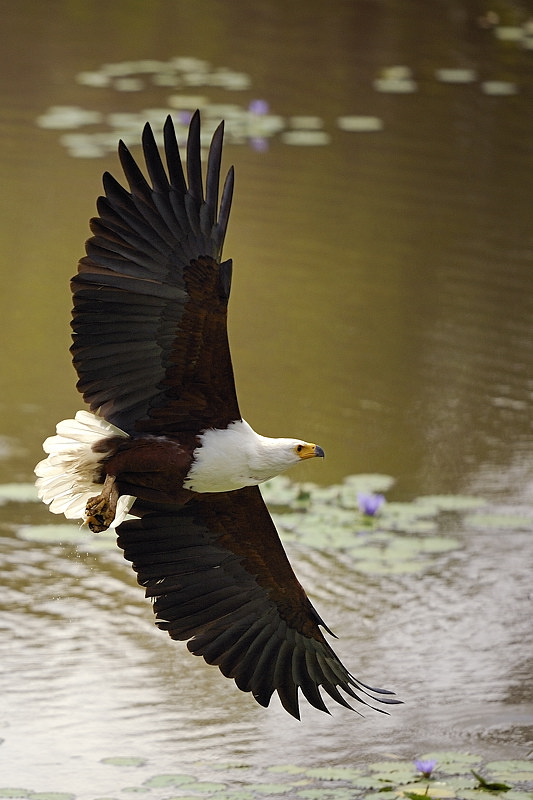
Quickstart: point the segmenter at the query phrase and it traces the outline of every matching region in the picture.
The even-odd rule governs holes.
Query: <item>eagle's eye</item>
[[[297,453],[301,453],[303,449],[303,445],[302,444],[298,444],[295,449]]]

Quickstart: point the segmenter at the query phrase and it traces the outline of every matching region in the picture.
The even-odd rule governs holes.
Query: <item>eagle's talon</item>
[[[96,533],[102,532],[108,529],[115,517],[118,495],[114,476],[108,475],[105,480],[102,493],[88,500],[85,511],[86,517],[86,521],[90,530]]]
[[[109,528],[109,524],[105,523],[103,515],[98,514],[89,516],[88,515],[86,521],[89,528],[93,533],[99,533],[104,531]]]

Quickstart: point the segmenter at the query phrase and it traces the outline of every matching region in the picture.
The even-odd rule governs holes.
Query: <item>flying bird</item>
[[[340,705],[353,708],[342,693],[366,705],[398,703],[391,691],[371,688],[350,674],[333,651],[320,628],[331,634],[295,576],[257,485],[303,460],[325,456],[319,445],[292,438],[271,438],[260,435],[240,416],[227,334],[227,310],[233,262],[221,259],[234,187],[234,168],[230,168],[218,202],[224,123],[215,130],[209,151],[204,192],[200,143],[200,117],[197,111],[189,124],[185,177],[172,118],[164,124],[165,169],[150,124],[144,127],[142,142],[150,185],[123,141],[117,150],[129,186],[127,190],[106,171],[103,177],[105,195],[97,199],[98,216],[90,221],[92,234],[71,284],[73,297],[73,363],[79,378],[77,386],[89,408],[62,422],[42,445],[48,456],[36,466],[38,494],[54,513],[84,520],[94,533],[117,527],[118,543],[153,604],[157,625],[174,639],[187,641],[189,650],[215,666],[264,707],[275,691],[287,712],[299,719],[299,691],[315,708],[329,713],[319,687]]]

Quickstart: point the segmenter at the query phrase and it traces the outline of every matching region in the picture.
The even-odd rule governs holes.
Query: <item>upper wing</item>
[[[226,314],[231,280],[231,261],[219,263],[229,215],[233,188],[233,169],[229,171],[218,210],[219,179],[223,136],[222,123],[213,136],[208,158],[205,197],[202,179],[199,112],[195,112],[190,125],[187,147],[187,187],[172,120],[169,116],[163,129],[168,175],[164,168],[150,125],[144,126],[143,149],[151,187],[123,142],[119,143],[119,156],[131,191],[124,189],[109,173],[104,174],[105,197],[98,198],[98,217],[90,221],[93,235],[86,243],[87,256],[80,261],[77,274],[73,279],[73,362],[79,376],[78,387],[93,411],[127,432],[170,433],[174,431],[222,426],[240,417],[227,338]]]
[[[218,666],[224,675],[233,679],[241,690],[250,691],[261,705],[267,706],[275,690],[287,712],[299,718],[298,687],[312,705],[323,711],[328,711],[319,691],[319,685],[338,703],[351,708],[338,689],[368,706],[368,699],[385,703],[396,703],[390,692],[365,686],[347,671],[324,638],[319,626],[326,627],[295,577],[258,488],[254,486],[232,492],[199,496],[179,510],[166,513],[150,511],[140,519],[125,522],[119,528],[118,543],[138,574],[138,581],[153,600],[158,625],[174,639],[187,640],[191,652]]]

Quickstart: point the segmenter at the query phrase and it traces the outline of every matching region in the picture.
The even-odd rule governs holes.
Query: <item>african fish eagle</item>
[[[204,195],[200,143],[200,117],[197,111],[191,119],[187,144],[186,181],[171,117],[164,124],[165,171],[150,124],[144,127],[142,142],[151,186],[123,142],[117,150],[130,190],[123,188],[107,171],[103,177],[105,195],[97,200],[98,216],[90,221],[92,234],[73,280],[73,362],[79,378],[77,386],[90,408],[57,425],[57,433],[43,443],[48,457],[36,466],[38,494],[54,513],[85,520],[93,532],[118,527],[118,543],[152,602],[158,625],[174,639],[188,641],[188,650],[202,657],[266,707],[275,690],[286,710],[299,719],[299,689],[313,706],[329,713],[318,687],[341,705],[352,708],[339,690],[365,704],[398,702],[388,690],[372,689],[351,675],[336,656],[319,627],[330,633],[295,576],[257,485],[303,460],[324,455],[320,446],[296,439],[259,436],[240,415],[227,336],[227,311],[232,269],[232,260],[220,261],[233,193],[234,172],[230,168],[218,205],[223,123],[214,132],[209,152]]]

